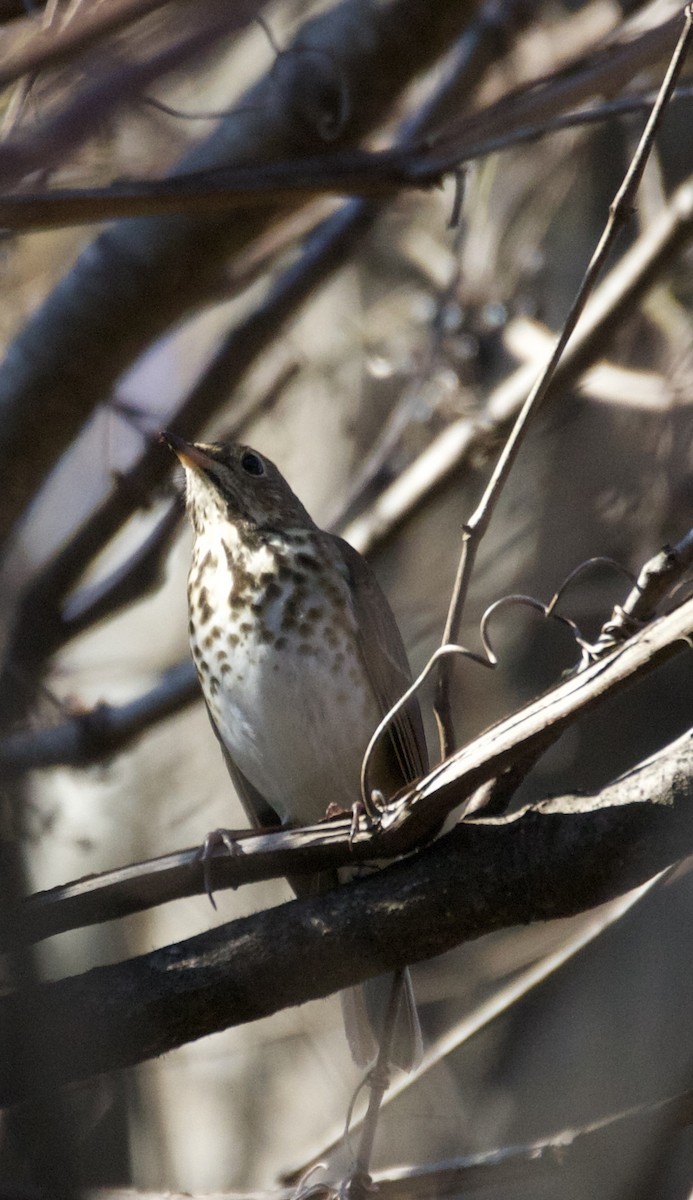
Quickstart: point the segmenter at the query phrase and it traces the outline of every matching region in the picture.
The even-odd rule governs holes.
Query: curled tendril
[[[480,623],[480,634],[483,646],[488,660],[488,665],[496,667],[498,660],[491,642],[488,630],[490,619],[502,607],[508,607],[512,605],[528,607],[538,612],[546,619],[553,619],[568,628],[571,632],[577,644],[583,651],[588,644],[577,625],[572,619],[552,611],[555,604],[555,597],[548,606],[533,597],[521,594],[513,594],[501,598],[493,603],[485,610]]]
[[[596,566],[608,566],[627,579],[633,587],[638,588],[637,578],[632,572],[616,560],[607,556],[595,556],[584,561],[572,570],[555,593],[546,609],[545,616],[553,616],[553,611],[561,598],[576,580]]]
[[[333,1186],[323,1183],[307,1186],[308,1181],[317,1171],[326,1169],[327,1164],[319,1162],[309,1167],[300,1178],[292,1195],[292,1200],[308,1200],[312,1197],[324,1196],[332,1200],[337,1200],[338,1192]]]
[[[417,678],[378,724],[369,742],[362,761],[360,782],[362,803],[367,816],[373,823],[377,822],[381,809],[378,803],[374,801],[374,792],[368,785],[368,770],[375,747],[383,734],[400,712],[418,691],[439,659],[449,654],[460,654],[486,667],[495,665],[488,659],[460,645],[447,644],[437,648]]]
[[[207,121],[223,119],[239,112],[254,111],[254,106],[246,106],[240,107],[232,106],[220,109],[204,110],[193,112],[183,110],[168,104],[147,93],[140,96],[140,102],[178,120],[193,121]]]
[[[337,139],[343,131],[351,114],[351,102],[346,78],[338,60],[328,49],[299,44],[284,50],[278,44],[267,21],[261,16],[255,16],[255,22],[263,29],[275,57],[268,77],[276,83],[280,71],[286,69],[297,56],[310,56],[317,61],[308,80],[313,82],[316,93],[296,109],[296,115],[314,127],[322,141],[328,143]],[[203,121],[220,120],[243,113],[257,111],[258,106],[233,104],[228,107],[190,112],[168,104],[147,93],[140,96],[142,103],[176,119],[188,121]]]
[[[446,644],[435,651],[418,677],[378,724],[369,742],[362,761],[360,784],[363,809],[371,822],[376,824],[383,809],[382,796],[369,786],[368,773],[371,759],[377,743],[396,717],[417,692],[441,657],[452,654],[460,654],[487,668],[494,668],[499,664],[489,634],[489,625],[492,617],[503,607],[521,605],[540,613],[544,619],[553,619],[569,629],[581,653],[580,669],[604,652],[604,645],[589,643],[574,620],[555,611],[558,602],[575,580],[596,566],[609,566],[627,579],[635,589],[639,586],[636,577],[619,562],[606,556],[595,556],[578,565],[565,579],[548,604],[528,595],[512,594],[496,600],[485,610],[480,623],[480,633],[484,654],[480,655],[460,645]],[[614,611],[622,621],[621,611],[615,607]],[[609,633],[606,625],[601,636]]]

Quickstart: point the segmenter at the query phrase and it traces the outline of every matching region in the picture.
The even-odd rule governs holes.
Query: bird
[[[325,817],[328,803],[350,811],[359,797],[362,758],[375,728],[412,683],[404,642],[389,604],[366,560],[342,538],[319,528],[271,459],[251,448],[237,443],[191,443],[166,430],[161,435],[185,469],[187,511],[195,534],[188,583],[189,631],[191,650],[208,713],[230,775],[250,823],[257,828],[314,824]],[[429,762],[419,702],[413,698],[393,720],[374,747],[368,777],[385,800],[423,775]],[[378,1052],[378,1021],[382,1021],[391,977],[384,976],[342,993],[342,1008],[351,1055],[358,1065],[369,1066]],[[408,970],[403,973],[391,1063],[410,1071],[421,1056],[421,1031]],[[332,871],[289,880],[298,895],[325,890],[339,882]]]

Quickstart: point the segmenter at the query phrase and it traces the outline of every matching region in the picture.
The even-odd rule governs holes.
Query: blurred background
[[[515,413],[567,313],[645,121],[644,108],[612,112],[615,99],[648,97],[660,82],[681,25],[676,6],[585,3],[304,2],[99,5],[94,0],[23,7],[2,3],[0,174],[1,280],[0,477],[4,482],[2,614],[5,840],[21,847],[29,891],[200,843],[212,828],[245,824],[190,673],[169,717],[153,723],[116,752],[96,746],[86,765],[61,749],[46,759],[12,757],[12,736],[51,730],[100,704],[119,706],[147,693],[173,664],[188,662],[186,585],[191,539],[177,498],[182,474],[155,438],[163,425],[186,437],[241,438],[274,458],[317,522],[341,532],[369,557],[394,607],[416,672],[441,639],[465,521],[473,510]],[[481,547],[460,641],[478,651],[480,615],[503,594],[525,593],[546,601],[581,561],[605,554],[632,571],[691,526],[691,218],[673,221],[692,185],[691,107],[683,83],[647,169],[637,207],[607,268],[616,300],[535,421]],[[682,865],[555,970],[468,1038],[384,1111],[374,1166],[429,1163],[540,1139],[690,1089],[690,874]],[[77,1089],[69,1103],[82,1183],[198,1192],[269,1187],[338,1135],[356,1083],[335,998],[282,1012]],[[169,179],[171,175],[324,156],[328,175],[337,153],[397,144],[466,164],[437,189],[399,189],[366,201],[313,190],[293,196],[269,192],[263,205],[205,211],[202,190],[176,212],[113,209],[109,195],[90,193],[85,223],[42,204],[59,188],[68,201],[80,190]],[[532,771],[516,801],[602,785],[688,728],[693,666],[685,655],[572,728]],[[621,1126],[542,1179],[525,1172],[485,1189],[489,1196],[680,1197],[693,1179],[691,1131],[653,1118],[646,1131]],[[578,941],[594,914],[487,937],[413,970],[427,1042],[458,1026],[549,954]],[[570,634],[526,609],[507,608],[491,626],[500,668],[454,667],[455,710],[460,743],[556,682],[578,657]],[[53,978],[134,956],[291,897],[279,881],[217,894],[216,913],[202,896],[51,939],[40,947],[40,971]],[[592,637],[630,585],[604,565],[574,583],[561,606]],[[7,1121],[1,1158],[6,1186],[28,1183],[33,1138],[17,1141]],[[635,282],[617,274],[619,257],[650,254]],[[554,117],[591,108],[600,119],[555,130]],[[349,1169],[345,1148],[329,1155],[328,1179]],[[422,696],[433,758],[437,752],[429,689]],[[18,218],[3,202],[28,195]]]

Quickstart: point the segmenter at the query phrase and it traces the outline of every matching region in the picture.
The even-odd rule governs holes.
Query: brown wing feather
[[[335,538],[351,584],[352,601],[358,630],[368,630],[368,641],[366,646],[363,636],[359,636],[359,648],[362,660],[383,717],[412,683],[406,651],[393,614],[371,569],[362,557],[342,539]],[[422,718],[418,701],[414,698],[394,720],[381,740],[382,750],[376,749],[373,760],[373,781],[379,787],[381,775],[383,790],[391,792],[422,776],[427,769],[428,759]]]

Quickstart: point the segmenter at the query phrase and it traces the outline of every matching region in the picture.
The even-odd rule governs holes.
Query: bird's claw
[[[213,891],[211,876],[211,863],[215,850],[220,847],[224,847],[227,853],[232,857],[243,854],[243,850],[239,842],[228,829],[219,828],[208,833],[198,854],[198,858],[202,863],[205,892],[212,906],[216,912],[217,907]]]
[[[351,823],[349,833],[348,841],[350,849],[352,848],[354,839],[361,829],[364,822],[368,827],[372,824],[369,813],[361,800],[354,802],[351,811]]]

